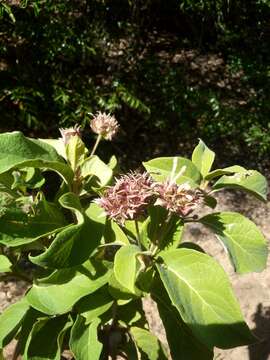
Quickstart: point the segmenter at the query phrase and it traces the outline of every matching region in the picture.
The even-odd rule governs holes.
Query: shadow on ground
[[[252,345],[248,347],[249,353],[249,360],[268,360],[270,353],[270,307],[265,307],[260,303],[257,307],[256,313],[254,314],[253,319],[257,327],[252,331],[261,341],[256,344]]]

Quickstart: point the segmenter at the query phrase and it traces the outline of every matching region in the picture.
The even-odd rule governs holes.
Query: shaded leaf
[[[97,334],[98,328],[101,319],[94,319],[89,325],[85,325],[85,319],[79,315],[78,315],[74,324],[71,330],[69,345],[76,359],[77,360],[99,360],[102,351],[103,345],[99,342]]]
[[[94,292],[107,283],[110,277],[111,272],[99,265],[97,269],[93,269],[90,263],[86,263],[86,264],[73,268],[56,271],[53,275],[40,284],[34,284],[26,296],[28,303],[37,310],[49,315],[63,314],[71,310],[71,309],[76,302],[85,296]]]
[[[152,360],[165,360],[168,358],[164,349],[161,343],[155,335],[151,334],[148,330],[137,327],[130,327],[130,332],[138,347],[147,357],[147,359]]]
[[[61,349],[64,335],[68,328],[72,327],[72,322],[67,320],[66,316],[61,316],[61,317],[41,319],[37,321],[34,325],[29,337],[26,345],[26,349],[24,358],[27,360],[60,360],[62,351]]]

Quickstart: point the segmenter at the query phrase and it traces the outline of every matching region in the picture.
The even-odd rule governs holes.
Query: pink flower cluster
[[[115,185],[108,188],[102,197],[96,200],[96,201],[105,211],[109,218],[113,219],[120,224],[124,224],[125,220],[136,220],[145,213],[148,205],[152,204],[161,206],[167,209],[169,213],[174,213],[182,217],[189,215],[198,205],[201,201],[202,197],[201,191],[192,189],[186,184],[179,185],[169,180],[163,183],[154,182],[150,176],[146,172],[142,174],[131,172],[130,174],[124,175],[117,180]]]
[[[165,208],[170,212],[179,215],[180,217],[184,217],[188,215],[197,207],[200,202],[202,195],[200,191],[191,189],[188,184],[184,184],[178,185],[175,183],[168,180],[164,183],[158,183],[153,187],[157,195],[157,199],[154,205],[159,205]]]
[[[139,174],[141,173],[130,172],[130,173],[119,178],[114,186],[109,187],[105,192],[104,196],[96,200],[96,201],[105,211],[110,218],[121,224],[122,224],[129,219],[134,220],[142,215],[153,197],[152,180],[147,173]]]
[[[104,139],[108,140],[112,140],[114,136],[115,136],[119,129],[119,125],[117,121],[114,116],[112,116],[109,114],[98,112],[91,121],[90,126],[93,132],[97,134],[102,136]]]

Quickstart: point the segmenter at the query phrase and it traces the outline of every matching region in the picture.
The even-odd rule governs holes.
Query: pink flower
[[[166,182],[162,183],[156,183],[153,187],[155,191],[157,198],[155,205],[159,205],[167,209],[169,212],[177,214],[182,217],[189,215],[199,204],[201,201],[202,196],[200,191],[191,189],[188,184],[183,184],[179,185],[171,181],[167,180]]]
[[[65,129],[61,128],[59,130],[61,134],[62,138],[63,141],[66,146],[69,142],[70,138],[74,136],[78,136],[81,137],[80,126],[76,124],[73,128],[69,128]]]
[[[146,208],[150,203],[153,197],[152,180],[146,172],[142,174],[134,172],[130,172],[129,174],[121,176],[116,182],[114,186],[109,187],[101,198],[95,201],[104,209],[107,215],[112,219],[121,224],[122,224],[127,220],[135,220],[145,213]]]
[[[119,129],[119,125],[114,116],[112,116],[109,114],[98,112],[91,121],[90,126],[93,132],[97,134],[102,136],[103,138],[107,140],[111,140],[115,136]]]

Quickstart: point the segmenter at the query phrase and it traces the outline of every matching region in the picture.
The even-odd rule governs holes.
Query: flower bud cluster
[[[154,205],[159,205],[165,208],[170,212],[179,215],[180,217],[184,217],[190,214],[198,206],[201,201],[202,197],[201,191],[197,190],[193,190],[187,183],[179,185],[175,183],[168,180],[164,183],[159,183],[155,184],[154,189],[157,195],[157,199]]]
[[[61,128],[59,130],[61,134],[62,138],[63,141],[66,146],[68,144],[70,139],[74,136],[78,136],[81,137],[81,135],[80,126],[79,126],[76,124],[73,128],[69,128],[65,129]]]
[[[132,172],[119,178],[114,186],[109,187],[101,198],[97,199],[96,201],[105,211],[109,218],[113,219],[120,224],[124,224],[125,220],[135,220],[145,213],[146,209],[150,204],[159,205],[167,209],[169,213],[174,213],[182,217],[189,215],[201,202],[202,194],[200,190],[192,190],[188,184],[179,185],[169,180],[163,183],[155,182],[146,172],[142,174]]]

